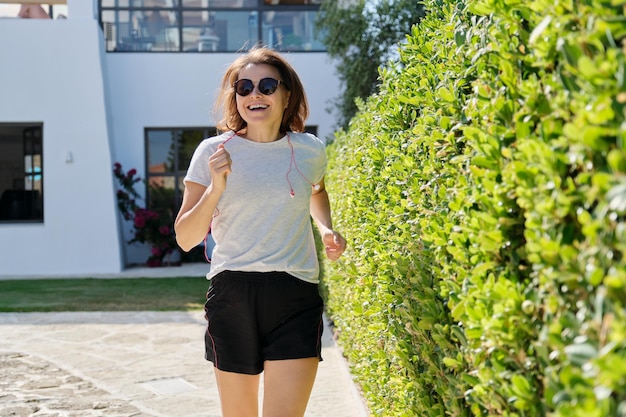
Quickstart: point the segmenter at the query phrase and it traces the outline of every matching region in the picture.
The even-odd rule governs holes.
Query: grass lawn
[[[41,312],[64,311],[185,311],[202,309],[209,282],[201,277],[185,277],[181,278],[135,278],[113,279],[53,279],[31,280],[12,280],[0,281],[0,312]]]

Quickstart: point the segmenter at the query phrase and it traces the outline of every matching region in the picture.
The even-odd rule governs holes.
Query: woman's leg
[[[214,367],[219,392],[222,414],[223,417],[258,417],[258,407],[259,385],[260,375],[252,375],[230,372],[221,371]]]
[[[263,417],[303,417],[306,409],[318,368],[319,358],[312,358],[265,361],[264,366],[264,384]]]

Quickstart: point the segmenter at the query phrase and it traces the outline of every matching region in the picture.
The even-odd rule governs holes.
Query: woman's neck
[[[284,136],[284,132],[282,132],[276,128],[266,128],[268,129],[251,128],[249,125],[244,133],[239,136],[241,136],[252,141],[264,143],[271,142],[278,140]]]

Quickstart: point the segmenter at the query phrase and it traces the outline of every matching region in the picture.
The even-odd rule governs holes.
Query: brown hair
[[[221,120],[217,124],[217,129],[223,132],[231,130],[238,132],[246,128],[247,124],[240,115],[237,109],[236,99],[233,84],[238,79],[240,71],[248,65],[253,64],[263,64],[275,67],[279,72],[282,84],[290,93],[288,105],[283,114],[280,130],[285,131],[303,132],[309,110],[306,95],[302,84],[297,74],[293,68],[278,52],[262,46],[255,46],[246,53],[240,56],[229,66],[222,79],[221,88],[215,107],[216,114],[221,116]]]

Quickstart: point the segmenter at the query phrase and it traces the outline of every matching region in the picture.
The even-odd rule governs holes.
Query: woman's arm
[[[174,223],[174,227],[176,235],[176,240],[179,246],[186,252],[198,245],[205,237],[208,232],[211,222],[219,197],[208,188],[196,183],[191,182],[187,182],[185,188],[181,208]]]
[[[333,230],[330,204],[328,195],[325,186],[323,178],[319,183],[319,190],[313,188],[310,205],[310,212],[320,232],[325,248],[326,254],[329,259],[334,261],[338,259],[346,249],[346,241],[339,233]]]
[[[188,251],[199,244],[205,237],[209,229],[211,221],[219,200],[226,186],[226,179],[231,170],[232,162],[228,153],[221,144],[217,150],[209,159],[208,163],[210,168],[212,181],[208,187],[192,182],[186,182],[181,208],[175,220],[174,225],[177,243],[184,251]]]

